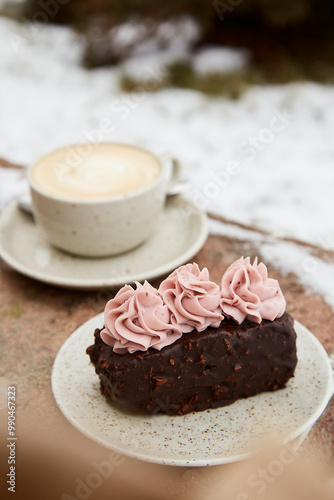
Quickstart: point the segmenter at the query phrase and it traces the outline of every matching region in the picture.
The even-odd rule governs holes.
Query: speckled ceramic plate
[[[146,461],[163,464],[183,466],[202,466],[228,463],[245,458],[257,449],[261,441],[275,433],[284,443],[302,436],[318,418],[326,407],[332,392],[332,371],[328,356],[318,340],[304,327],[296,321],[298,363],[294,378],[290,380],[286,388],[273,393],[265,393],[239,401],[226,407],[174,417],[163,415],[146,416],[126,414],[117,410],[108,404],[99,389],[99,380],[85,352],[86,347],[92,343],[94,329],[103,325],[103,314],[91,319],[72,334],[60,349],[54,364],[52,376],[52,387],[55,398],[62,412],[75,427],[92,439],[123,454]]]
[[[20,210],[15,202],[3,210],[0,217],[0,256],[14,269],[27,276],[54,285],[74,289],[90,290],[117,287],[135,280],[141,281],[147,279],[151,279],[164,275],[189,260],[201,249],[207,238],[207,226],[206,215],[185,198],[181,196],[169,198],[155,233],[142,245],[134,250],[122,255],[106,258],[85,258],[72,256],[55,248],[48,243],[40,230],[31,217]]]

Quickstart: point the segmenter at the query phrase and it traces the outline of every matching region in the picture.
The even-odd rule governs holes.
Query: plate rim
[[[251,457],[256,453],[256,449],[230,457],[220,457],[208,459],[167,459],[156,457],[152,457],[146,454],[134,452],[106,442],[101,438],[89,434],[73,417],[64,405],[57,399],[57,383],[56,378],[57,366],[60,361],[62,354],[67,348],[74,336],[79,336],[81,331],[86,329],[92,323],[103,321],[103,312],[91,318],[76,329],[65,341],[60,348],[53,363],[51,378],[51,385],[54,398],[58,407],[66,419],[80,432],[90,439],[106,448],[117,452],[127,457],[161,465],[192,467],[198,467],[222,465],[239,461]],[[303,331],[314,342],[322,356],[322,360],[327,366],[328,374],[328,378],[326,391],[316,411],[309,417],[305,423],[300,426],[293,432],[283,440],[281,444],[284,445],[298,438],[308,431],[312,427],[322,414],[327,406],[333,394],[333,371],[329,357],[323,346],[311,331],[295,319],[295,329]],[[256,395],[249,399],[256,398]],[[212,409],[209,411],[216,411]]]
[[[6,264],[16,271],[32,279],[58,287],[75,290],[85,290],[89,291],[102,289],[107,287],[116,288],[128,282],[141,281],[158,278],[169,272],[190,259],[203,247],[208,237],[208,227],[207,214],[199,208],[189,199],[179,195],[179,200],[185,202],[190,206],[196,209],[193,213],[196,213],[197,223],[196,240],[184,251],[177,257],[160,266],[153,268],[146,272],[125,274],[122,279],[117,278],[103,279],[59,278],[55,276],[51,276],[46,273],[36,270],[24,265],[19,261],[13,257],[11,253],[6,249],[0,236],[0,256]],[[15,211],[20,209],[15,199],[0,212],[0,235],[13,216]],[[113,257],[105,257],[106,262]],[[80,259],[86,260],[82,256]]]

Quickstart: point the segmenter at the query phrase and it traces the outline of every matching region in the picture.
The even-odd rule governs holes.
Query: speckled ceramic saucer
[[[65,416],[75,427],[89,437],[105,446],[128,456],[155,463],[182,466],[202,466],[228,463],[245,458],[255,451],[261,442],[274,434],[285,443],[300,437],[314,424],[325,408],[332,393],[333,386],[331,365],[325,351],[313,334],[296,321],[298,363],[294,378],[290,380],[286,388],[276,392],[264,393],[244,400],[240,400],[229,406],[181,416],[156,415],[152,416],[130,415],[117,410],[107,403],[99,389],[99,380],[85,352],[86,347],[92,343],[94,329],[103,325],[103,314],[91,319],[72,334],[63,345],[55,360],[52,376],[52,389],[58,405]]]
[[[33,218],[19,209],[15,202],[2,211],[0,218],[0,256],[13,268],[19,272],[34,279],[54,285],[72,289],[93,290],[119,286],[137,280],[152,279],[168,273],[189,260],[201,249],[207,238],[207,225],[205,213],[196,208],[191,202],[182,196],[169,197],[155,233],[141,246],[125,254],[106,258],[85,258],[73,256],[57,249],[48,243],[38,226],[34,223]]]

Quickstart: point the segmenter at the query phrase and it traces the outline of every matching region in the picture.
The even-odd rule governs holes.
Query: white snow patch
[[[253,87],[236,102],[220,98],[207,98],[200,93],[188,90],[168,89],[153,93],[122,94],[119,90],[120,67],[88,71],[81,67],[82,41],[70,28],[48,25],[37,25],[32,32],[26,30],[22,24],[0,17],[0,70],[1,74],[0,87],[0,156],[12,162],[27,165],[50,150],[67,144],[92,140],[119,141],[141,145],[157,153],[169,151],[180,159],[184,176],[192,180],[191,196],[207,210],[247,225],[255,225],[275,234],[290,236],[329,248],[334,249],[334,230],[331,218],[333,212],[334,160],[334,87],[308,83],[279,86]],[[10,174],[4,173],[1,178],[0,207],[7,201],[16,184]],[[148,75],[153,73],[159,81],[160,74],[154,63],[157,58],[153,55],[147,65],[138,57],[137,66]],[[21,36],[22,44],[16,54],[11,43],[14,34]],[[179,43],[177,53],[183,52]]]
[[[322,296],[327,303],[334,309],[334,264],[329,262],[325,262],[312,254],[312,249],[290,242],[284,241],[280,241],[270,236],[265,235],[255,231],[246,230],[242,228],[215,220],[209,219],[209,228],[210,234],[223,235],[233,238],[252,242],[258,249],[265,263],[270,262],[273,266],[284,274],[292,273],[296,275],[300,283],[304,286],[307,291]]]
[[[232,224],[224,223],[215,219],[209,218],[208,223],[209,233],[215,235],[220,235],[241,240],[250,241],[254,243],[261,242],[266,238],[266,236],[256,231],[248,230]]]
[[[27,192],[27,183],[25,173],[19,170],[11,169],[0,168],[0,199],[1,203],[0,208],[6,205],[11,201],[18,198]]]
[[[176,62],[187,60],[188,56],[187,52],[183,52],[171,50],[161,50],[158,52],[146,53],[135,56],[131,56],[121,63],[120,66],[124,74],[131,77],[136,80],[145,82],[146,81],[154,81],[156,74],[164,75],[168,66]]]
[[[334,264],[322,260],[312,255],[311,250],[293,243],[285,242],[279,242],[275,241],[262,244],[260,248],[261,253],[265,260],[270,262],[284,274],[293,273],[298,276],[300,283],[308,290],[323,297],[328,304],[334,309]]]
[[[137,36],[137,42],[131,51],[131,54],[121,65],[122,70],[128,75],[136,79],[142,79],[148,77],[149,68],[155,68],[155,71],[164,72],[167,66],[175,62],[191,60],[191,50],[193,46],[199,39],[201,32],[199,24],[193,19],[188,16],[183,16],[173,20],[169,20],[158,24],[149,37],[149,33],[152,28],[149,23],[138,22],[132,21],[131,25],[133,30],[128,36],[128,40],[124,35],[122,39],[123,44],[133,44]],[[115,28],[116,33],[126,31],[129,23]],[[117,45],[119,37],[117,34],[112,43]]]
[[[228,73],[244,69],[248,63],[250,55],[248,50],[244,49],[238,49],[230,47],[221,47],[209,46],[201,48],[193,57],[193,66],[196,71],[201,74],[224,73]]]

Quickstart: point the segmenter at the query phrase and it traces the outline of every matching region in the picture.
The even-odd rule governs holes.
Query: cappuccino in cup
[[[136,146],[117,143],[88,143],[68,146],[49,153],[35,162],[29,169],[29,180],[32,197],[34,217],[49,242],[59,248],[76,255],[88,257],[101,257],[114,255],[126,252],[140,245],[154,232],[164,205],[172,174],[171,162],[163,162],[152,153]]]
[[[123,196],[128,195],[142,189],[157,179],[161,171],[160,161],[151,153],[140,148],[124,144],[102,143],[91,144],[79,145],[57,150],[45,156],[36,162],[31,170],[31,178],[35,185],[49,195],[62,198],[80,200],[91,200]]]

